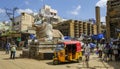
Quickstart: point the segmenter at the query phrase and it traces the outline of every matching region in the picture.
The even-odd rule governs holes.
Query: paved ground
[[[113,62],[107,62],[107,63],[102,61],[102,60],[97,57],[97,55],[91,55],[90,61],[88,63],[84,61],[84,58],[82,62],[81,60],[81,63],[74,63],[76,62],[68,63],[63,63],[59,65],[52,65],[52,60],[38,60],[23,58],[19,58],[19,54],[22,52],[18,51],[17,54],[17,58],[15,60],[9,59],[9,55],[5,54],[5,53],[4,51],[0,51],[0,69],[120,69],[120,62],[116,62],[112,61]]]

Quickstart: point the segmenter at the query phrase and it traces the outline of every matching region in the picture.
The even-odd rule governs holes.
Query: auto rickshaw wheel
[[[54,60],[53,63],[54,65],[58,65],[59,63],[59,61],[58,60]]]
[[[80,63],[82,59],[82,57],[79,57],[77,60],[78,63]]]

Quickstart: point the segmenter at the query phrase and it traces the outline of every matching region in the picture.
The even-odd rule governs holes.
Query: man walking
[[[85,47],[84,51],[85,49],[85,53],[86,61],[89,61],[90,55],[90,47],[88,43],[86,43]]]
[[[15,59],[16,49],[16,45],[15,44],[11,46],[11,53],[10,57],[11,59]]]

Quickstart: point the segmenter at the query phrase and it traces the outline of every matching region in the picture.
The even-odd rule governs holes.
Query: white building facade
[[[47,18],[49,23],[54,23],[52,24],[57,23],[61,21],[63,19],[58,16],[58,11],[54,9],[51,8],[51,6],[46,5],[42,8],[41,8],[38,15],[42,15],[42,16]]]
[[[15,22],[13,25],[13,30],[18,31],[27,31],[31,26],[32,28],[32,24],[34,23],[34,17],[30,14],[25,13],[21,13],[21,15],[15,18],[14,22]]]

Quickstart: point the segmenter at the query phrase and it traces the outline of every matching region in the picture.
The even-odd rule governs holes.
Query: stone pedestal
[[[46,49],[42,50],[41,51],[40,49],[39,54],[37,58],[43,60],[49,60],[53,59],[54,54],[53,50],[49,49],[44,50]]]
[[[38,56],[39,54],[39,45],[30,45],[29,48],[29,58],[34,58]]]
[[[28,45],[29,49],[27,50],[23,50],[23,54],[22,52],[23,57],[27,57],[28,55],[28,58],[41,59],[39,60],[44,59],[45,61],[45,59],[49,60],[47,59],[52,59],[54,54],[53,55],[53,50],[55,47],[54,43],[51,41],[39,41],[39,45],[38,42],[36,45],[33,41],[31,44],[32,45]]]
[[[27,49],[23,48],[22,50],[22,54],[19,55],[24,58],[28,58],[29,56],[29,49]]]

